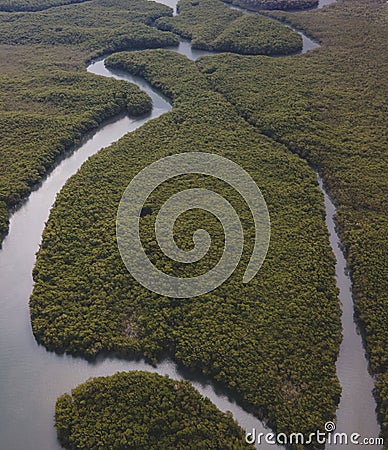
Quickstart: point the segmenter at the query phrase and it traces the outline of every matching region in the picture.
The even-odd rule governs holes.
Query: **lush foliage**
[[[258,54],[267,55],[284,55],[300,51],[302,48],[302,37],[290,28],[284,26],[277,22],[271,21],[260,15],[250,15],[246,14],[237,19],[226,29],[213,41],[213,46],[215,50],[232,52],[242,54],[249,54],[254,55]]]
[[[220,55],[202,62],[201,67],[214,87],[236,106],[239,112],[262,132],[282,143],[318,168],[338,207],[337,220],[353,276],[356,313],[365,334],[366,344],[372,370],[378,377],[377,386],[381,392],[378,396],[382,418],[387,424],[388,314],[388,288],[386,272],[388,222],[386,217],[388,192],[386,122],[387,112],[386,93],[388,62],[383,50],[387,25],[387,16],[384,12],[385,4],[378,2],[359,1],[333,5],[320,11],[294,15],[277,12],[276,17],[290,21],[296,26],[312,33],[324,44],[321,49],[304,56],[280,59],[244,58],[231,55]]]
[[[29,17],[24,17],[14,22],[5,22],[0,25],[0,43],[11,45],[17,44],[28,45],[32,44],[77,46],[78,50],[84,50],[89,53],[92,58],[108,53],[130,49],[155,48],[178,45],[178,38],[170,33],[164,33],[141,23],[129,23],[124,26],[112,28],[106,27],[88,27],[68,25],[58,26],[54,23],[48,23],[46,17],[37,14],[34,15],[35,20],[31,21]]]
[[[98,79],[90,74],[72,73],[57,70],[49,75],[43,72],[33,78],[0,76],[1,99],[8,108],[0,112],[1,127],[0,132],[1,147],[0,158],[1,171],[0,178],[0,200],[9,207],[17,205],[23,197],[29,194],[32,186],[37,183],[53,164],[56,158],[66,150],[72,149],[82,136],[88,131],[95,128],[104,120],[126,110],[133,115],[140,115],[151,110],[151,100],[136,86],[125,83],[117,83],[112,80]],[[4,234],[6,232],[7,214],[2,214]]]
[[[201,61],[200,70],[183,58],[164,51],[142,52],[111,57],[108,64],[142,74],[174,99],[174,110],[90,159],[59,195],[46,229],[34,273],[36,284],[31,302],[32,327],[37,339],[50,349],[93,356],[102,351],[138,352],[154,359],[168,352],[183,365],[204,371],[232,388],[259,415],[280,431],[313,432],[334,415],[340,391],[334,367],[340,339],[339,308],[333,276],[333,262],[323,218],[322,200],[312,170],[290,150],[318,167],[339,207],[337,219],[353,273],[357,313],[364,330],[372,369],[377,376],[377,395],[383,426],[387,433],[388,353],[387,280],[384,276],[387,226],[386,211],[385,94],[387,64],[382,51],[386,26],[383,3],[358,0],[300,15],[272,14],[310,32],[324,44],[322,49],[301,57],[281,59],[221,55]],[[79,73],[84,60],[117,49],[166,46],[176,42],[176,36],[146,27],[159,18],[158,27],[189,37],[197,47],[255,53],[267,50],[266,37],[256,33],[266,19],[250,18],[215,1],[181,2],[181,15],[170,19],[170,9],[144,0],[96,0],[52,9],[31,14],[0,13],[1,75],[0,234],[6,233],[7,209],[17,203],[52,165],[57,155],[72,147],[80,135],[98,125],[102,120],[128,108],[134,114],[149,109],[149,99],[133,87]],[[203,179],[200,185],[220,191],[238,210],[248,239],[241,266],[225,284],[210,294],[185,302],[153,295],[137,284],[124,268],[115,243],[115,214],[123,189],[139,170],[161,156],[184,151],[204,150],[228,156],[249,171],[265,195],[270,211],[273,233],[268,256],[256,279],[247,286],[240,283],[254,237],[250,216],[237,195],[224,186]],[[168,273],[191,275],[213,266],[222,247],[222,229],[207,216],[188,216],[176,227],[177,241],[183,248],[191,245],[190,237],[201,219],[214,233],[213,253],[196,268],[173,265],[156,250],[153,233],[155,214],[142,218],[142,238],[151,260]],[[152,207],[177,190],[200,180],[183,178],[152,197]],[[295,38],[281,34],[281,49]],[[62,415],[70,405],[68,397],[60,401]]]
[[[267,418],[278,431],[314,430],[334,415],[340,391],[334,367],[340,340],[340,313],[334,279],[333,259],[328,242],[322,200],[314,173],[304,161],[262,135],[236,114],[235,109],[218,94],[214,93],[192,62],[174,52],[155,50],[114,55],[108,59],[109,66],[125,68],[144,76],[174,99],[173,111],[160,117],[89,159],[77,174],[70,179],[58,197],[45,230],[34,273],[35,287],[31,302],[31,315],[34,334],[47,348],[92,356],[101,351],[140,352],[151,358],[161,356],[167,352],[186,366],[209,374],[228,385],[263,418]],[[149,200],[153,210],[172,194],[194,184],[218,191],[228,199],[238,212],[245,231],[246,245],[241,264],[229,280],[210,294],[188,300],[178,300],[152,294],[136,282],[126,270],[119,256],[115,235],[115,218],[118,204],[125,187],[137,172],[160,157],[182,151],[200,150],[224,155],[241,165],[252,175],[262,190],[270,211],[272,227],[271,247],[257,278],[244,286],[242,277],[252,249],[254,230],[249,210],[236,192],[213,179],[182,177],[164,185]],[[211,232],[215,248],[194,268],[164,259],[155,244],[154,231],[155,213],[141,218],[142,239],[150,259],[164,271],[188,277],[213,267],[223,246],[222,228],[208,216],[189,215],[176,225],[176,237],[180,247],[192,246],[191,233],[201,225]]]
[[[178,4],[178,15],[174,17],[165,17],[158,19],[156,23],[158,28],[175,32],[185,38],[191,39],[193,47],[198,48],[209,48],[213,40],[231,23],[237,18],[241,16],[241,12],[232,10],[227,6],[218,0],[200,0],[196,1],[186,0],[180,0]]]
[[[201,396],[188,382],[178,381],[152,373],[134,371],[129,373],[118,373],[113,376],[92,379],[72,390],[71,395],[65,394],[58,399],[56,407],[55,424],[61,444],[66,448],[73,450],[104,450],[109,449],[136,450],[145,449],[149,450],[168,449],[187,450],[194,449],[233,450],[254,448],[244,443],[244,433],[230,415],[220,412],[208,399]]]
[[[0,14],[0,43],[11,45],[55,45],[76,46],[77,51],[83,50],[89,55],[94,56],[115,51],[136,48],[153,48],[178,44],[178,38],[170,33],[164,33],[148,26],[157,18],[172,13],[169,9],[162,5],[142,0],[131,2],[131,8],[125,0],[116,2],[105,0],[97,0],[73,6],[66,6],[32,14]]]
[[[44,10],[52,7],[65,5],[68,4],[80,3],[88,0],[24,0],[0,0],[0,11],[14,12],[21,11],[35,11]]]
[[[186,38],[191,39],[193,48],[197,48],[220,51],[229,51],[242,54],[264,54],[268,55],[289,54],[302,50],[302,39],[297,33],[279,23],[261,16],[244,14],[239,11],[233,10],[218,0],[180,0],[178,5],[179,15],[174,17],[164,17],[157,20],[157,25],[160,29],[172,31]]]
[[[2,73],[0,77],[0,136],[1,140],[0,163],[0,241],[7,232],[8,224],[8,209],[18,204],[23,197],[27,196],[32,188],[52,166],[58,156],[73,148],[83,134],[97,127],[104,120],[124,111],[137,116],[151,109],[150,99],[136,87],[82,73],[85,60],[104,53],[131,48],[151,48],[177,44],[178,40],[173,34],[163,32],[147,26],[160,16],[171,14],[171,10],[165,6],[144,0],[124,1],[96,0],[77,5],[65,6],[34,13],[0,13],[0,61]]]
[[[235,5],[255,11],[262,10],[299,10],[313,8],[318,6],[319,0],[228,0],[227,3],[231,3]]]

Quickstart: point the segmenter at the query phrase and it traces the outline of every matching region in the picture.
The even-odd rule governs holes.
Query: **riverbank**
[[[50,358],[50,361],[57,361],[59,366],[59,361],[63,364],[62,371],[57,372],[52,368],[53,372],[48,371],[49,375],[55,373],[53,376],[57,383],[60,379],[64,382],[53,389],[56,391],[55,395],[50,393],[51,402],[50,404],[50,399],[46,399],[48,407],[42,408],[42,413],[35,419],[40,421],[37,427],[31,427],[29,439],[34,435],[34,438],[38,438],[35,434],[38,428],[41,434],[38,439],[47,437],[45,430],[49,425],[50,421],[49,417],[52,406],[52,399],[56,396],[65,391],[67,391],[77,383],[83,381],[90,373],[98,375],[100,374],[101,365],[96,364],[97,369],[83,361],[80,365],[85,364],[85,372],[81,371],[77,371],[76,367],[78,367],[77,361],[79,362],[83,360],[68,358],[70,357],[59,357],[54,354],[46,353],[43,349],[36,346],[32,339],[30,331],[25,326],[28,320],[28,313],[26,316],[26,310],[25,305],[20,305],[14,308],[10,307],[11,303],[16,298],[20,299],[20,303],[24,302],[29,295],[27,291],[24,292],[16,290],[6,285],[7,290],[1,290],[1,292],[9,292],[9,296],[6,296],[5,307],[4,311],[9,311],[10,315],[8,313],[4,316],[6,319],[4,323],[4,332],[5,340],[3,340],[4,344],[4,348],[2,354],[5,359],[3,367],[7,368],[2,376],[2,380],[6,380],[9,374],[9,381],[3,384],[9,387],[10,392],[14,392],[15,387],[24,385],[26,389],[23,401],[23,403],[18,403],[17,396],[15,397],[16,403],[9,403],[12,396],[8,397],[7,393],[6,401],[1,404],[10,404],[11,408],[7,411],[12,411],[11,418],[6,422],[10,432],[4,430],[5,442],[9,442],[10,445],[18,445],[20,442],[20,448],[26,448],[25,443],[29,444],[29,441],[24,442],[25,436],[15,436],[20,423],[20,415],[18,411],[22,405],[25,409],[25,400],[29,398],[31,399],[31,395],[27,391],[27,385],[34,391],[41,381],[38,380],[42,380],[42,389],[44,390],[46,385],[50,384],[49,380],[43,376],[40,367],[47,367],[47,362],[45,358],[41,359],[37,358],[37,361],[32,362],[32,357],[37,357],[37,353],[41,352],[45,357]],[[2,268],[2,273],[7,274],[4,268],[9,264],[11,268],[19,267],[23,268],[24,272],[14,272],[22,275],[21,280],[25,276],[27,281],[28,279],[31,284],[29,274],[31,273],[31,269],[26,268],[22,263],[23,258],[21,257],[26,255],[30,248],[25,240],[31,235],[31,224],[34,223],[37,211],[37,208],[30,217],[29,215],[30,221],[25,223],[26,226],[23,231],[17,235],[21,242],[25,243],[26,253],[18,251],[18,247],[14,247],[12,254],[19,255],[17,258],[22,258],[22,259],[5,258]],[[14,325],[16,324],[9,319],[13,317],[13,313],[18,314],[20,318],[18,321],[19,327],[14,326],[18,329],[18,334],[22,334],[24,336],[20,340],[20,343],[24,338],[23,345],[27,344],[26,348],[31,352],[30,356],[25,355],[23,362],[20,360],[16,360],[12,355],[18,354],[18,346],[15,344],[19,341],[15,333],[7,326],[7,321],[8,319],[10,325]],[[21,375],[25,372],[24,367],[28,364],[32,364],[30,372],[35,374],[31,381],[32,382],[32,386],[24,380],[20,383],[16,383],[16,379],[20,379],[16,375],[19,371]],[[41,402],[41,398],[37,396],[34,400],[35,409],[28,409],[31,413],[31,417],[38,414],[34,411]],[[39,235],[34,249],[28,258],[32,258],[32,265],[33,263],[33,254],[37,248],[39,240]],[[115,364],[111,364],[113,360],[108,363],[109,369],[109,374],[111,369],[115,370]],[[42,441],[42,446],[37,445],[44,450],[46,443]],[[74,377],[78,377],[77,382],[73,377],[72,372],[76,370]],[[69,369],[68,373],[63,367],[66,367],[69,363]],[[22,215],[26,214],[26,210],[22,208]],[[20,333],[19,329],[24,329],[26,333]],[[14,342],[14,346],[10,346],[10,342]],[[16,351],[10,353],[12,347]],[[51,434],[48,440],[53,439],[52,434]],[[42,418],[45,413],[46,415],[44,421]],[[121,370],[128,370],[127,366]],[[9,370],[8,375],[4,373]],[[42,220],[42,227],[45,219]],[[51,446],[46,448],[55,448]],[[48,211],[49,206],[46,205]],[[3,429],[1,432],[3,437]],[[44,207],[42,201],[42,208]],[[58,388],[62,389],[60,392]],[[38,423],[34,421],[35,425]],[[25,417],[28,418],[30,421],[30,417]]]
[[[377,395],[381,423],[386,424],[387,360],[388,336],[387,281],[380,268],[385,265],[387,241],[384,236],[387,228],[385,187],[387,161],[385,132],[387,59],[382,56],[382,45],[387,22],[386,5],[382,2],[357,1],[339,3],[318,11],[312,11],[301,14],[271,13],[275,17],[303,30],[322,44],[321,48],[304,57],[265,60],[227,55],[216,55],[213,60],[204,61],[201,66],[212,86],[236,106],[240,114],[266,135],[282,143],[318,169],[337,207],[336,222],[342,243],[346,250],[348,269],[352,275],[356,319],[365,337],[366,349],[370,363],[370,370],[376,378],[376,386],[383,395]],[[367,35],[360,30],[368,30]]]

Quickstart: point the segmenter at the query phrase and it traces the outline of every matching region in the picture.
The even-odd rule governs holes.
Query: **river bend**
[[[170,359],[153,366],[142,360],[130,361],[113,357],[100,357],[93,362],[67,355],[58,355],[37,344],[31,332],[28,303],[33,284],[31,275],[44,226],[56,195],[65,183],[90,156],[151,120],[171,110],[171,105],[165,97],[151,87],[144,79],[108,69],[104,66],[103,59],[89,64],[88,71],[97,75],[112,77],[135,83],[151,97],[153,104],[152,112],[146,116],[136,119],[123,115],[104,124],[94,133],[87,135],[77,150],[59,164],[11,217],[9,235],[5,238],[0,254],[0,371],[0,425],[1,447],[7,450],[54,450],[60,448],[53,425],[53,417],[56,398],[91,377],[110,375],[118,371],[145,370],[169,376],[176,379],[189,379],[197,390],[210,398],[217,407],[224,411],[229,410],[242,427],[248,430],[255,428],[259,432],[268,431],[259,421],[236,404],[223,389],[203,377],[194,377],[181,370]],[[327,216],[326,221],[330,235],[330,242],[337,261],[336,273],[343,313],[342,320],[344,336],[337,365],[337,372],[343,389],[343,393],[337,415],[337,431],[357,432],[366,437],[378,437],[379,429],[374,411],[376,405],[372,396],[373,381],[368,372],[362,341],[353,320],[353,308],[350,277],[345,272],[346,262],[339,247],[340,242],[334,226],[335,209],[320,179],[319,184],[323,192]],[[211,52],[192,49],[189,42],[181,41],[176,51],[194,60],[203,55],[211,55]],[[303,52],[316,48],[318,44],[302,34],[303,40]],[[161,0],[176,11],[176,0]],[[320,7],[333,1],[321,0]],[[280,447],[270,445],[268,450]],[[266,446],[262,444],[261,449],[266,450]]]

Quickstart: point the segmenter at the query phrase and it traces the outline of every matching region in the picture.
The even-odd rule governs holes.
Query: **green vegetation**
[[[224,1],[227,3],[231,3],[234,5],[254,11],[265,10],[300,10],[314,8],[318,6],[319,0],[230,0]]]
[[[108,66],[124,68],[144,76],[174,100],[173,110],[123,138],[117,143],[93,156],[67,183],[59,195],[45,230],[33,275],[36,285],[30,302],[33,333],[46,348],[92,356],[102,351],[135,352],[156,360],[167,352],[186,367],[200,370],[229,386],[262,418],[266,419],[279,431],[312,431],[334,416],[340,393],[335,367],[340,339],[340,313],[334,279],[333,257],[329,247],[322,202],[315,175],[306,163],[282,146],[261,135],[235,112],[234,107],[213,91],[192,62],[174,52],[157,50],[118,54],[107,59]],[[246,245],[241,264],[229,280],[212,293],[188,300],[179,300],[154,295],[138,284],[125,269],[118,252],[115,234],[115,219],[118,203],[127,184],[145,166],[161,157],[178,152],[199,150],[216,153],[230,158],[248,171],[260,187],[268,204],[272,226],[271,246],[265,262],[256,278],[245,286],[241,281],[252,249],[254,230],[249,210],[237,193],[212,179],[201,177],[200,186],[218,191],[228,199],[238,212],[245,231]],[[176,226],[176,239],[181,248],[191,246],[192,231],[201,226],[211,231],[215,251],[201,261],[198,268],[172,262],[163,258],[154,241],[155,213],[141,218],[142,239],[150,259],[163,270],[188,277],[213,267],[223,243],[222,229],[207,216],[184,217]],[[158,189],[149,201],[154,211],[172,194],[198,182],[196,178],[182,177]]]
[[[149,26],[159,17],[171,14],[171,10],[163,5],[142,0],[136,0],[130,3],[132,7],[128,8],[128,1],[122,0],[115,2],[108,0],[97,0],[81,4],[52,9],[43,12],[19,14],[0,14],[0,44],[17,45],[70,46],[75,47],[77,52],[84,51],[89,58],[116,51],[127,49],[150,48],[178,45],[178,38],[170,33],[163,33]]]
[[[165,17],[158,19],[156,23],[158,28],[176,33],[185,38],[192,40],[192,44],[194,48],[209,48],[212,41],[236,19],[243,14],[238,11],[234,11],[218,0],[200,0],[196,1],[186,0],[180,0],[178,4],[178,15],[174,17]]]
[[[214,48],[218,51],[240,53],[238,54],[265,55],[285,55],[301,51],[302,47],[302,37],[291,29],[282,25],[278,22],[270,21],[262,16],[256,15],[244,15],[233,22],[227,29],[217,36],[213,43]]]
[[[295,32],[279,23],[261,16],[244,14],[236,10],[232,10],[222,2],[218,0],[180,0],[178,5],[179,15],[174,17],[164,17],[157,20],[157,25],[159,29],[171,31],[191,40],[193,48],[221,51],[228,51],[243,54],[283,55],[297,52],[302,49],[302,37]]]
[[[0,98],[0,118],[4,124],[0,133],[3,145],[0,154],[0,241],[8,230],[8,210],[18,204],[22,198],[28,195],[31,189],[52,166],[57,156],[74,147],[82,134],[96,127],[104,120],[124,110],[130,102],[135,102],[129,113],[142,114],[150,107],[149,102],[138,109],[139,100],[130,94],[138,91],[117,83],[73,73],[82,69],[84,61],[99,56],[121,50],[165,47],[179,44],[176,35],[149,27],[159,18],[171,15],[171,9],[163,5],[143,0],[93,0],[31,13],[0,13],[0,50],[2,73],[0,80],[2,87]],[[194,44],[208,35],[208,48],[248,53],[280,54],[294,52],[301,48],[301,38],[291,30],[266,18],[242,16],[240,12],[232,11],[218,0],[201,0],[201,5],[191,14],[192,6],[191,2],[181,4],[183,21],[188,29],[199,24],[206,15],[207,24],[203,32],[199,32],[200,38],[193,38]],[[53,4],[38,1],[23,4],[25,8],[42,9]],[[20,8],[21,4],[13,1],[9,6]],[[37,133],[37,123],[41,131]]]
[[[30,17],[25,17],[15,22],[6,22],[1,25],[0,43],[12,45],[17,44],[27,45],[32,44],[77,46],[79,50],[84,50],[92,52],[91,56],[95,57],[104,54],[126,49],[155,48],[163,46],[172,46],[178,44],[178,38],[170,33],[166,34],[140,23],[129,23],[124,26],[115,28],[111,32],[109,27],[90,27],[88,28],[70,25],[58,26],[54,23],[48,24],[45,16],[39,17],[35,14],[35,20],[31,21]]]
[[[150,99],[135,86],[83,73],[85,61],[102,54],[129,48],[150,48],[175,45],[179,42],[173,34],[160,31],[148,26],[158,17],[171,14],[171,8],[144,0],[125,1],[95,0],[80,4],[49,9],[43,12],[25,13],[0,13],[0,119],[1,123],[0,136],[1,140],[0,161],[0,242],[8,231],[8,211],[20,202],[53,165],[57,157],[74,148],[83,134],[94,129],[105,120],[125,111],[133,115],[143,114],[151,109]]]
[[[59,70],[50,74],[42,73],[30,79],[1,76],[1,100],[4,104],[4,109],[0,114],[2,126],[0,130],[0,138],[2,143],[0,188],[1,198],[10,207],[17,205],[20,201],[50,168],[57,157],[66,150],[71,149],[87,131],[95,128],[103,121],[126,110],[133,115],[140,115],[151,110],[151,102],[148,96],[137,87],[124,82],[120,83],[107,79],[98,79],[92,75],[81,73],[72,73]]]
[[[213,87],[235,105],[239,113],[263,133],[280,142],[318,168],[338,208],[337,221],[353,276],[356,314],[363,328],[372,372],[377,375],[377,394],[384,431],[388,433],[387,397],[388,387],[388,286],[384,267],[386,267],[388,222],[387,217],[387,145],[386,122],[387,112],[386,93],[388,63],[384,48],[387,24],[384,2],[348,1],[317,11],[296,15],[277,13],[276,17],[287,20],[320,40],[323,48],[303,56],[279,59],[247,58],[230,55],[220,55],[202,61],[200,67]]]
[[[12,12],[29,11],[35,11],[44,10],[52,7],[84,2],[88,0],[24,0],[0,0],[0,11]]]
[[[208,399],[201,396],[188,382],[178,381],[152,373],[134,371],[129,373],[118,373],[113,376],[92,379],[72,390],[71,395],[65,394],[59,398],[56,405],[55,424],[61,444],[66,448],[73,450],[140,449],[155,450],[159,449],[196,450],[202,449],[231,450],[254,448],[244,443],[245,434],[229,414],[222,413]]]
[[[364,331],[372,371],[376,374],[376,394],[384,433],[388,434],[388,286],[384,273],[388,224],[385,215],[387,189],[385,139],[387,61],[383,52],[387,18],[382,1],[357,0],[302,14],[266,13],[304,29],[323,43],[323,48],[302,56],[281,59],[225,54],[203,59],[196,65],[168,51],[146,51],[111,56],[107,64],[142,75],[174,100],[174,111],[152,122],[90,159],[63,189],[49,218],[33,276],[36,283],[31,302],[31,319],[35,337],[49,349],[93,357],[103,351],[143,354],[154,360],[167,353],[187,367],[205,372],[231,388],[253,411],[280,432],[313,432],[334,416],[340,390],[334,367],[340,340],[340,312],[334,281],[333,258],[328,243],[322,204],[314,173],[297,154],[319,169],[338,207],[337,220],[353,276],[357,315]],[[171,46],[178,38],[162,29],[190,38],[196,47],[226,51],[272,54],[294,52],[302,44],[292,31],[261,17],[243,15],[214,0],[181,1],[179,16],[172,18],[170,8],[143,0],[95,0],[29,13],[0,13],[0,111],[2,147],[0,151],[0,236],[7,232],[8,210],[20,202],[52,166],[58,156],[71,149],[83,134],[118,112],[143,113],[150,109],[149,99],[135,87],[83,73],[85,61],[108,52],[132,48]],[[214,152],[234,160],[253,176],[266,198],[272,222],[271,247],[261,271],[249,285],[242,285],[242,275],[250,255],[254,232],[250,216],[240,197],[221,183],[202,179],[201,185],[221,192],[238,211],[248,242],[241,263],[234,275],[214,292],[185,302],[152,294],[138,284],[125,269],[115,243],[115,213],[124,188],[141,168],[163,156],[185,150]],[[161,270],[188,277],[213,267],[223,245],[221,226],[207,215],[187,215],[176,226],[176,239],[181,248],[190,248],[192,232],[200,224],[214,233],[211,253],[196,267],[173,264],[158,253],[153,236],[155,213],[142,218],[142,238],[149,257]],[[66,428],[74,418],[71,400],[67,395],[58,402],[57,423],[60,437],[71,446],[80,437],[91,440],[96,428],[82,424],[75,430]],[[157,191],[150,200],[152,211],[174,192],[199,181],[196,177],[183,177]],[[277,41],[268,46],[267,37],[276,31]],[[29,2],[41,9],[54,3]],[[156,20],[159,30],[148,27]]]

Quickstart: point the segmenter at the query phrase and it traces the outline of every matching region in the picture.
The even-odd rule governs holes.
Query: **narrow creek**
[[[197,390],[207,397],[223,411],[230,411],[242,427],[249,431],[254,428],[259,432],[269,431],[253,416],[245,411],[229,396],[227,391],[203,377],[192,375],[178,368],[174,362],[166,360],[154,367],[141,359],[135,361],[109,357],[100,357],[94,362],[46,351],[43,347],[37,345],[31,331],[28,304],[33,285],[31,274],[43,229],[56,195],[65,183],[89,157],[150,120],[172,109],[168,100],[155,90],[142,78],[105,68],[103,59],[89,64],[88,71],[97,75],[112,77],[135,83],[153,99],[153,109],[149,115],[134,119],[123,115],[103,124],[96,132],[86,136],[77,150],[55,168],[23,205],[11,217],[9,233],[0,252],[0,355],[0,425],[1,447],[7,450],[27,450],[31,449],[48,450],[60,449],[53,425],[55,398],[91,377],[114,374],[118,371],[143,370],[165,374],[176,379],[189,379]],[[343,393],[338,411],[338,431],[357,432],[362,436],[378,437],[379,429],[374,411],[375,405],[371,392],[373,381],[369,375],[361,339],[357,332],[353,319],[353,307],[351,293],[351,281],[345,273],[346,264],[339,246],[339,240],[334,227],[335,208],[320,182],[320,187],[324,193],[327,216],[326,221],[330,234],[330,241],[337,260],[336,272],[343,312],[342,324],[344,336],[337,365],[337,372],[343,389]],[[183,41],[175,50],[193,60],[210,52],[192,49],[189,42]],[[304,52],[318,45],[302,34],[304,45]],[[176,10],[176,0],[161,1]],[[281,447],[262,444],[260,448],[265,450]]]
[[[60,449],[53,425],[53,417],[56,398],[91,377],[111,375],[119,371],[144,370],[154,372],[177,379],[189,379],[197,390],[209,398],[221,410],[230,411],[245,429],[265,430],[259,421],[236,404],[222,387],[216,385],[204,377],[193,375],[179,369],[173,361],[165,360],[154,367],[143,360],[128,360],[112,357],[99,357],[94,363],[67,355],[59,355],[47,351],[36,343],[30,327],[28,300],[32,291],[33,283],[31,275],[44,226],[56,195],[65,183],[89,157],[150,120],[170,110],[172,106],[145,82],[137,77],[108,74],[138,84],[151,96],[154,106],[151,114],[138,120],[124,116],[104,125],[95,133],[87,137],[77,151],[58,165],[37,190],[33,192],[23,206],[13,214],[10,224],[10,231],[0,251],[0,342],[0,421],[1,450],[49,450]],[[102,61],[90,65],[89,70],[104,75],[106,70]]]
[[[358,433],[363,437],[378,437],[380,430],[375,411],[376,403],[372,393],[374,387],[373,380],[368,371],[368,365],[361,336],[354,320],[354,312],[352,292],[352,283],[344,255],[341,248],[341,242],[337,232],[334,219],[336,211],[336,207],[325,189],[323,181],[318,175],[319,186],[324,195],[324,201],[326,213],[326,224],[328,229],[330,243],[336,259],[336,279],[342,311],[342,327],[343,339],[341,344],[339,357],[336,364],[337,373],[342,389],[342,394],[339,406],[337,410],[337,426],[336,431],[346,433],[350,436],[353,433]],[[338,445],[326,445],[326,449],[339,449]],[[368,448],[375,449],[382,449],[377,445],[369,445]]]

